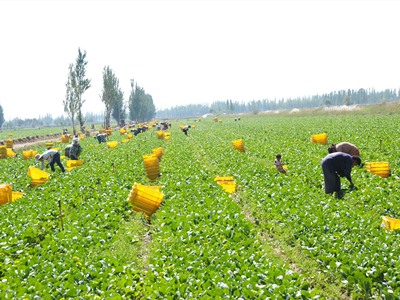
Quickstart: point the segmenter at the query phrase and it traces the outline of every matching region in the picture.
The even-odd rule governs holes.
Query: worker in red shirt
[[[358,148],[354,145],[350,143],[346,142],[344,142],[337,144],[333,144],[328,148],[328,152],[330,153],[341,152],[346,153],[352,156],[356,156],[360,157],[360,154]]]

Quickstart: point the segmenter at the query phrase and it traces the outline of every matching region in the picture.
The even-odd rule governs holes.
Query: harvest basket
[[[0,205],[7,204],[5,203],[12,202],[12,188],[10,185],[6,184],[0,184]]]
[[[32,187],[37,187],[35,186],[43,184],[49,179],[50,175],[50,174],[46,172],[31,166],[29,168],[27,176],[32,178]]]
[[[155,181],[158,177],[160,173],[159,161],[157,156],[153,154],[149,154],[151,155],[144,155],[143,158],[144,165],[147,177],[149,178],[151,182]]]
[[[116,141],[112,141],[114,142],[108,142],[107,145],[108,148],[112,148],[118,145],[118,142]]]
[[[390,176],[389,162],[367,162],[366,164],[366,168],[368,172],[381,176],[382,178],[386,178]]]
[[[157,156],[158,160],[161,161],[161,158],[164,153],[164,152],[162,147],[158,147],[160,148],[152,149],[152,153]]]
[[[164,139],[164,132],[160,131],[158,132],[157,133],[157,138],[160,139]]]
[[[243,140],[241,139],[239,140],[237,140],[232,142],[235,149],[236,149],[242,152],[246,152],[245,151],[243,143]]]
[[[13,148],[13,140],[6,140],[6,148]]]
[[[164,195],[157,190],[157,188],[152,187],[148,187],[135,183],[130,194],[128,199],[134,207],[133,210],[138,212],[142,212],[146,213],[149,218],[156,210],[157,210],[163,199]]]
[[[22,197],[24,194],[25,193],[19,192],[12,192],[12,202],[13,202],[18,199]]]
[[[312,135],[311,138],[311,142],[314,143],[318,143],[323,145],[327,145],[328,144],[327,135],[326,133],[321,133],[323,134]]]
[[[66,161],[67,165],[67,170],[71,170],[77,167],[82,166],[83,162],[83,160],[68,160]]]
[[[69,136],[65,135],[63,135],[62,138],[62,143],[69,143]]]
[[[391,231],[395,230],[396,229],[400,229],[400,220],[384,216],[382,216],[382,222],[381,227],[386,230]]]
[[[224,190],[231,194],[235,192],[236,190],[236,185],[233,181],[234,178],[232,177],[218,177],[214,178],[214,182],[215,181],[220,185],[221,185]]]
[[[7,156],[11,158],[12,157],[14,157],[18,155],[11,149],[7,149]]]
[[[6,146],[0,146],[0,159],[7,159],[8,157],[7,153],[7,149]]]

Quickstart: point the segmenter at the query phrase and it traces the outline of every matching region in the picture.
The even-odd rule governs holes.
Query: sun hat
[[[41,155],[40,154],[36,154],[35,157],[36,161],[38,161],[40,159]]]
[[[73,138],[72,142],[73,140],[73,143],[78,142],[79,142],[79,138]]]

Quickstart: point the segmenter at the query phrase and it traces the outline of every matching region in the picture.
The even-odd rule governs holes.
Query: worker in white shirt
[[[35,157],[36,161],[41,161],[41,170],[45,169],[44,168],[44,161],[46,161],[49,163],[46,165],[46,169],[50,164],[51,169],[53,172],[55,171],[54,164],[57,164],[61,169],[64,174],[65,170],[61,162],[60,155],[60,153],[56,150],[51,149],[46,151],[42,154],[37,154]]]
[[[189,126],[187,126],[189,125],[185,126],[182,130],[185,134],[187,137],[187,132],[189,128],[191,128],[190,124]]]

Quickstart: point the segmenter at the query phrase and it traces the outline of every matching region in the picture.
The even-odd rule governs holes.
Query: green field
[[[82,141],[84,165],[65,174],[57,167],[48,182],[36,188],[30,188],[31,179],[26,176],[29,166],[39,164],[19,157],[0,161],[0,182],[12,185],[14,191],[24,191],[24,198],[0,206],[0,299],[316,299],[398,299],[400,290],[399,233],[380,230],[381,215],[400,219],[399,186],[399,116],[300,117],[245,118],[240,121],[224,118],[222,123],[215,123],[208,119],[197,122],[187,138],[178,128],[185,122],[173,122],[170,141],[158,140],[153,129],[111,149],[91,138]],[[310,135],[327,132],[329,143],[350,142],[359,147],[363,162],[389,161],[392,177],[382,178],[367,172],[365,168],[354,167],[352,177],[357,189],[349,190],[347,179],[342,179],[343,198],[337,199],[324,193],[324,181],[320,164],[327,151],[327,146],[310,143]],[[161,185],[164,200],[149,222],[142,214],[132,212],[132,206],[126,200],[135,182],[147,185]],[[146,177],[142,157],[156,147],[163,147],[165,153],[160,163],[162,174],[156,182],[150,183]],[[230,195],[214,182],[216,176],[234,176],[238,192]],[[272,168],[276,153],[280,153],[288,166],[286,177]],[[232,140],[243,139],[246,153],[233,149]],[[58,201],[62,204],[64,227],[61,231]],[[110,140],[120,141],[126,137],[114,133]]]

